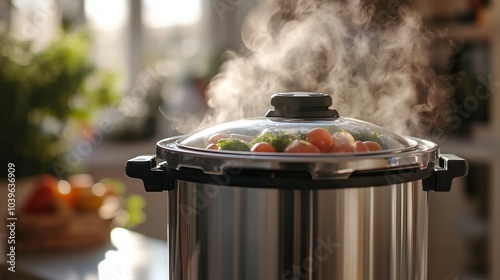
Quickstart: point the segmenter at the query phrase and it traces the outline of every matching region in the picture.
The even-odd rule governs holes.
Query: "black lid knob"
[[[328,95],[323,93],[301,92],[288,92],[286,93],[282,93],[274,94],[271,98],[271,104],[275,107],[266,113],[266,117],[300,118],[338,118],[340,114],[335,110],[330,110],[329,108],[332,104],[332,98]]]

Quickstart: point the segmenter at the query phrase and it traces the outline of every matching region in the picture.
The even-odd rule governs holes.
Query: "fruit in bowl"
[[[38,177],[33,186],[33,190],[26,202],[20,209],[17,228],[18,232],[18,248],[23,251],[37,252],[77,250],[95,247],[105,244],[109,241],[109,233],[113,226],[125,226],[139,223],[144,220],[142,208],[135,207],[132,214],[124,208],[129,206],[129,201],[141,201],[142,197],[132,196],[124,197],[124,185],[119,180],[104,179],[97,182],[88,174],[71,175],[67,180],[59,180],[51,175],[45,174]],[[134,216],[135,220],[130,223],[130,218]],[[142,220],[137,218],[142,216]]]
[[[58,180],[54,177],[50,175],[41,175],[36,181],[34,186],[35,190],[28,201],[25,205],[23,211],[30,214],[47,213],[54,212],[63,211],[67,208],[67,204],[65,201],[58,198],[57,190]]]

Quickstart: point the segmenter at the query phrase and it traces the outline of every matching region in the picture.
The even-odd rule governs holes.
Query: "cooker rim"
[[[369,187],[398,184],[402,184],[415,181],[422,183],[423,190],[450,191],[451,183],[454,178],[468,175],[468,165],[465,159],[450,154],[440,154],[438,145],[430,141],[413,137],[415,141],[419,142],[419,150],[398,154],[387,155],[382,154],[359,157],[348,156],[344,157],[320,157],[309,155],[298,155],[294,157],[264,156],[245,156],[219,153],[201,153],[197,151],[182,149],[176,145],[176,140],[181,136],[164,139],[158,142],[156,148],[157,153],[153,155],[141,155],[127,161],[126,173],[129,177],[142,179],[147,192],[157,192],[174,190],[182,181],[223,186],[244,187],[258,187],[284,189],[340,189],[350,187]]]
[[[406,137],[406,139],[417,143],[417,147],[413,150],[395,153],[357,153],[331,155],[327,154],[296,154],[292,155],[279,153],[267,154],[254,154],[233,152],[221,153],[191,149],[179,146],[177,140],[185,136],[177,136],[159,140],[156,145],[156,156],[158,164],[164,162],[165,168],[178,171],[188,168],[201,170],[204,174],[221,175],[227,173],[227,169],[242,168],[264,170],[305,170],[311,173],[311,180],[348,179],[353,172],[362,172],[387,171],[407,169],[426,169],[430,163],[436,161],[439,157],[439,145],[430,141],[414,137]]]

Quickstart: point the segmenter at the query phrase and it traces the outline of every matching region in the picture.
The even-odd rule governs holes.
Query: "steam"
[[[334,106],[342,116],[357,118],[375,123],[400,134],[424,135],[427,129],[437,126],[451,111],[444,105],[449,103],[452,88],[450,78],[436,72],[445,69],[455,46],[445,35],[431,32],[424,28],[421,20],[417,13],[404,6],[399,7],[398,15],[380,18],[384,14],[377,13],[374,7],[359,0],[345,3],[334,1],[268,0],[263,2],[248,15],[242,29],[242,39],[247,50],[241,53],[228,52],[228,59],[223,65],[221,71],[211,82],[207,93],[210,110],[201,123],[201,128],[236,119],[263,115],[270,106],[269,101],[272,94],[287,91],[310,91],[331,94]]]

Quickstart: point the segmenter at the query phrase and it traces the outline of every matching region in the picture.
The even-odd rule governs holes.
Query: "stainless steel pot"
[[[274,95],[271,103],[275,108],[269,111],[266,118],[240,120],[213,127],[190,136],[165,139],[157,143],[155,155],[135,157],[127,162],[126,171],[128,176],[143,179],[146,191],[168,191],[168,238],[170,254],[170,279],[400,279],[427,279],[427,238],[428,190],[449,191],[453,177],[466,176],[468,167],[466,161],[453,155],[440,155],[438,146],[432,142],[416,138],[399,136],[369,123],[340,117],[335,110],[330,110],[331,98],[327,95],[315,93],[286,93]],[[318,127],[331,133],[333,141],[327,150],[311,136],[311,131]],[[259,152],[254,148],[257,142],[268,142],[277,151]],[[309,147],[309,142],[323,150],[296,151],[291,146],[300,144]],[[353,140],[377,142],[381,149],[371,150]]]

